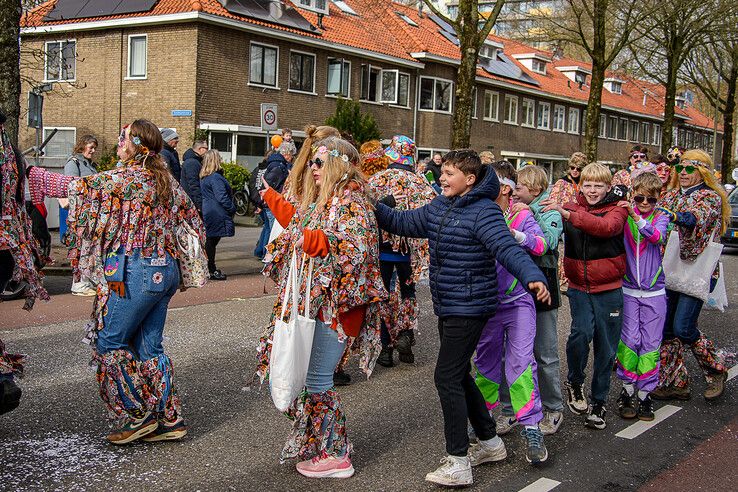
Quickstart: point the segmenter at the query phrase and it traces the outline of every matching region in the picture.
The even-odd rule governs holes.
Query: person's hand
[[[669,209],[664,207],[656,207],[656,210],[660,211],[669,217],[670,222],[675,222],[677,217],[675,213]]]
[[[263,211],[262,210],[260,207],[256,207],[254,211],[256,215],[257,214],[259,214]]]
[[[295,249],[298,250],[303,248],[304,242],[304,236],[301,232],[299,238],[295,243]]]
[[[540,282],[532,282],[528,284],[528,289],[536,295],[536,298],[539,302],[550,305],[551,303],[551,297],[550,293],[548,289],[544,283],[539,281]]]
[[[530,210],[530,208],[527,204],[520,202],[515,202],[510,208],[510,213],[513,215],[518,213],[524,210]]]
[[[633,207],[631,202],[624,200],[622,200],[617,203],[617,206],[623,208],[627,210],[629,215],[635,220],[639,220],[640,216],[637,212]]]

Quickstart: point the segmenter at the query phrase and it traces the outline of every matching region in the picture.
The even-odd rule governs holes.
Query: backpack
[[[256,207],[260,208],[264,208],[264,204],[259,193],[259,189],[262,183],[262,179],[266,171],[266,167],[255,169],[252,173],[249,181],[248,192],[248,198]]]

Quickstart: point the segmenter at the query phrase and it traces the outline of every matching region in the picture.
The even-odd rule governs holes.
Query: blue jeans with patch
[[[345,347],[345,341],[341,342],[338,341],[338,333],[325,323],[316,319],[315,331],[306,381],[306,388],[308,393],[322,393],[327,391],[334,386],[333,379],[333,374],[343,355]]]
[[[262,258],[266,253],[266,248],[271,232],[271,231],[275,218],[271,211],[266,207],[260,212],[260,216],[263,222],[262,230],[254,251],[254,255],[259,258]]]
[[[168,305],[179,284],[179,269],[177,263],[167,252],[162,258],[155,255],[150,258],[140,257],[141,249],[135,249],[130,257],[126,257],[124,285],[125,291],[122,297],[111,290],[104,315],[104,328],[98,333],[97,350],[101,355],[114,350],[129,350],[140,360],[144,361],[164,354],[162,343]]]

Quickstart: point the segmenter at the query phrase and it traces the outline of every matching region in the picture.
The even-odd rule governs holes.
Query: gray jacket
[[[68,176],[75,176],[84,177],[97,173],[98,171],[92,162],[88,161],[82,154],[73,154],[67,162],[64,168],[64,174]]]

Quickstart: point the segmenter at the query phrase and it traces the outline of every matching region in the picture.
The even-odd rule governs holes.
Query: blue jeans
[[[266,254],[266,248],[275,218],[271,211],[265,207],[259,214],[263,222],[262,230],[254,251],[254,256],[261,258]]]
[[[608,395],[615,355],[622,329],[623,294],[621,288],[599,293],[588,293],[569,287],[568,294],[572,319],[571,330],[566,347],[569,383],[583,384],[589,353],[589,343],[593,343],[594,356],[591,395],[594,402],[605,403]]]
[[[313,340],[311,355],[306,380],[306,388],[308,393],[323,393],[334,387],[333,378],[334,373],[343,355],[345,347],[345,342],[339,342],[337,332],[327,325],[319,320],[316,320],[315,332]]]
[[[106,306],[104,318],[104,328],[100,331],[97,342],[97,351],[101,355],[114,350],[129,350],[140,360],[145,361],[164,354],[162,343],[164,326],[169,302],[179,286],[179,270],[176,262],[168,253],[161,259],[155,255],[150,258],[141,258],[139,249],[135,249],[132,255],[127,258],[125,269],[125,294],[123,298],[111,290]]]
[[[670,290],[666,290],[667,298],[667,317],[664,325],[663,340],[678,338],[682,343],[691,345],[698,340],[700,336],[700,332],[697,326],[697,322],[703,305],[703,301],[699,299],[685,294]],[[712,278],[711,283],[711,291],[715,288],[716,280]]]

